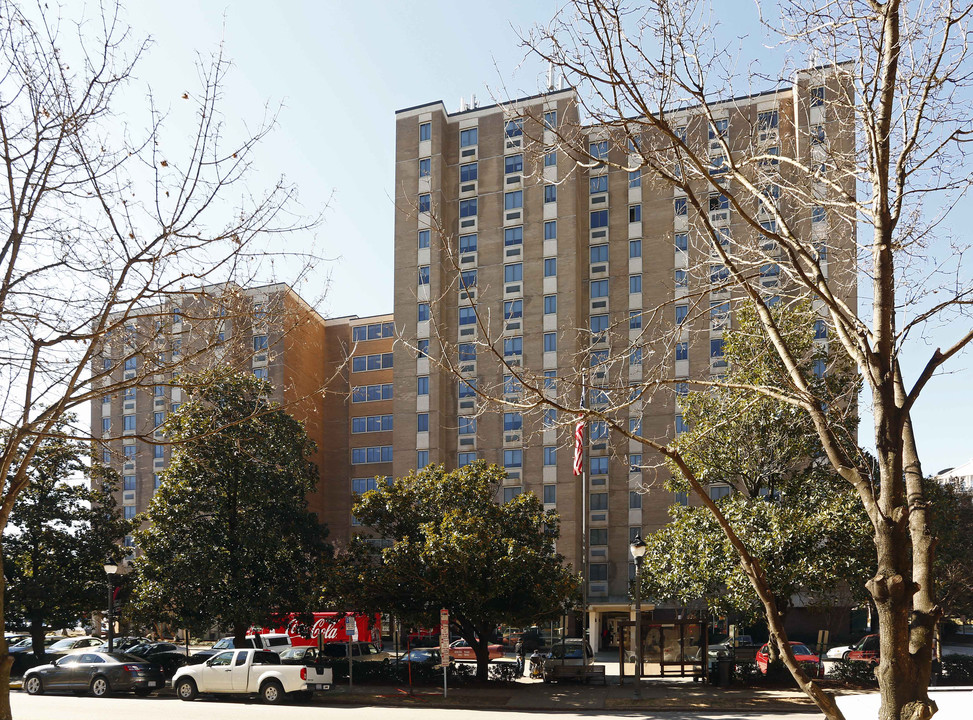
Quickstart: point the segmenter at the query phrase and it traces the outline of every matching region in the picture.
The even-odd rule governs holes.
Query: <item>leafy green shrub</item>
[[[491,680],[502,682],[513,682],[516,678],[516,667],[514,663],[506,662],[502,663],[491,664],[489,676]]]
[[[874,664],[869,662],[841,660],[832,663],[830,672],[831,676],[840,681],[850,684],[860,686],[873,686],[877,685],[877,680],[874,674]]]
[[[961,655],[951,655],[943,657],[941,662],[942,672],[942,679],[941,684],[955,686],[960,686],[973,685],[973,656]]]

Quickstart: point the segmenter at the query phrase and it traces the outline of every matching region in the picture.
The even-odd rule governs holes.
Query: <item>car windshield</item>
[[[231,649],[234,647],[233,642],[233,638],[223,638],[215,643],[211,648],[215,650],[220,649]]]
[[[72,649],[76,641],[72,638],[65,638],[54,643],[49,649],[53,651],[66,650]]]
[[[813,654],[806,645],[796,644],[792,646],[792,650],[795,655],[813,655]]]
[[[103,656],[121,663],[144,663],[143,659],[128,653],[112,652],[114,653],[102,653]]]
[[[554,645],[551,652],[551,656],[555,658],[564,658],[569,659],[578,658],[582,658],[582,645],[579,643],[562,644]]]

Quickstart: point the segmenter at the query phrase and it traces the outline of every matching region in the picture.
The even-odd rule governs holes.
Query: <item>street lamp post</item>
[[[634,699],[641,699],[640,687],[643,665],[643,660],[641,636],[641,573],[643,560],[647,547],[642,538],[638,532],[629,547],[636,564],[634,602],[635,600],[635,635],[637,668],[635,676]]]
[[[108,653],[113,652],[114,630],[114,602],[115,576],[118,570],[118,565],[108,559],[103,567],[109,579],[109,594],[108,617]]]

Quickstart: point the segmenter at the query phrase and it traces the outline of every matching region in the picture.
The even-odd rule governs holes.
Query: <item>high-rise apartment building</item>
[[[341,544],[350,536],[352,492],[358,490],[354,476],[391,475],[392,325],[390,315],[372,318],[344,317],[325,320],[286,284],[245,288],[229,284],[175,294],[168,305],[140,309],[126,325],[109,334],[91,370],[97,375],[107,373],[114,383],[128,379],[133,385],[118,395],[107,396],[92,406],[91,425],[100,460],[118,470],[123,480],[117,498],[126,519],[147,509],[174,448],[165,441],[165,420],[186,399],[179,376],[217,365],[227,365],[271,382],[271,399],[302,422],[318,449],[312,459],[320,469],[317,490],[308,499],[310,509],[329,526],[331,540]]]
[[[563,417],[521,386],[516,375],[522,374],[551,398],[571,396],[575,408],[583,386],[592,404],[605,403],[611,385],[615,419],[648,438],[671,438],[683,428],[675,397],[687,387],[673,383],[631,401],[618,400],[619,392],[638,387],[661,367],[672,378],[710,377],[725,372],[722,335],[738,295],[725,284],[727,271],[707,240],[702,213],[735,253],[734,237],[753,231],[736,217],[726,197],[710,183],[726,170],[722,137],[735,153],[764,156],[758,170],[772,195],[797,183],[774,179],[787,173],[775,159],[786,154],[827,169],[829,156],[854,150],[849,120],[828,105],[828,94],[836,90],[834,70],[800,72],[794,86],[711,105],[712,122],[698,108],[674,109],[668,121],[710,164],[709,176],[697,179],[706,206],[694,209],[684,193],[642,175],[638,142],[620,138],[618,129],[580,124],[574,90],[562,90],[499,105],[448,112],[440,101],[401,110],[396,115],[395,321],[405,340],[395,347],[393,471],[396,477],[432,461],[453,468],[480,458],[506,467],[503,499],[530,490],[561,515],[559,550],[576,570],[586,566],[591,639],[596,646],[618,620],[629,617],[630,542],[636,533],[649,534],[667,522],[669,505],[690,500],[662,489],[668,471],[637,442],[611,435],[603,423],[589,423],[584,479],[573,474],[572,417]],[[852,226],[822,210],[799,221],[819,240],[823,271],[843,274],[849,300],[855,292]],[[786,292],[772,248],[764,244],[752,264],[760,289],[770,298]],[[484,401],[475,390],[514,402],[504,408]],[[827,190],[815,185],[797,208],[804,214],[810,197]],[[712,486],[713,498],[731,492],[729,487]]]

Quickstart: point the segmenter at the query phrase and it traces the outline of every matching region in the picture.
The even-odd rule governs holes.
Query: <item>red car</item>
[[[823,667],[818,656],[812,652],[805,644],[795,641],[791,641],[792,650],[798,662],[804,664],[806,671],[811,675],[817,677],[823,677]],[[769,662],[768,644],[765,643],[758,651],[755,657],[756,663],[761,672],[766,674]]]
[[[475,661],[476,657],[473,648],[469,646],[466,640],[461,639],[453,642],[450,646],[450,656],[452,660]],[[490,644],[488,647],[489,659],[492,660],[505,657],[504,647],[496,644]]]
[[[859,661],[873,663],[878,663],[880,658],[880,651],[879,636],[875,634],[864,636],[860,641],[850,648],[847,659],[850,661]]]

